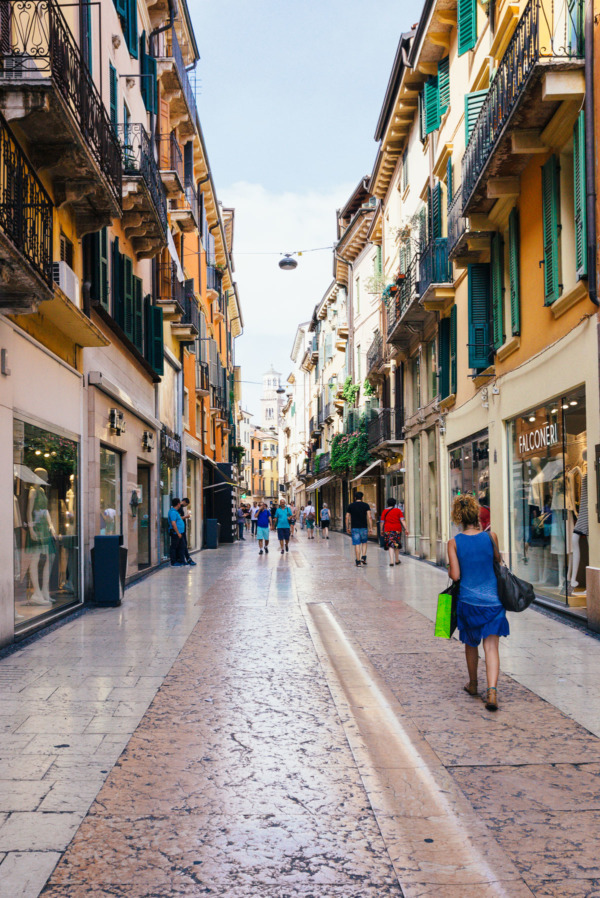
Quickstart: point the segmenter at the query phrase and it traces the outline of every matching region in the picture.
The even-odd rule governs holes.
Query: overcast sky
[[[259,381],[272,362],[285,380],[292,367],[290,356],[296,324],[307,319],[332,280],[332,251],[314,252],[300,258],[295,272],[283,272],[277,267],[279,253],[332,245],[335,237],[335,210],[343,204],[358,181],[372,170],[377,148],[373,137],[399,38],[418,17],[421,7],[404,0],[262,0],[188,0],[201,57],[198,67],[198,106],[217,192],[223,204],[236,209],[234,259],[245,327],[243,336],[236,341],[236,359],[245,381]],[[243,384],[244,405],[258,417],[261,387]]]

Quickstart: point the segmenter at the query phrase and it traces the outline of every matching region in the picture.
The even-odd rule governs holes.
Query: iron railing
[[[317,417],[317,422],[319,426],[323,424],[325,421],[325,407],[326,406],[322,405],[318,408]]]
[[[222,288],[222,284],[223,272],[213,264],[209,263],[207,266],[207,289],[216,291],[220,296]]]
[[[314,416],[310,418],[309,425],[309,431],[311,434],[316,432],[318,431],[317,418]]]
[[[123,171],[126,176],[141,176],[145,182],[165,234],[168,226],[167,207],[167,200],[154,154],[151,140],[143,124],[139,123],[117,124],[116,129],[121,144],[123,157]]]
[[[315,456],[315,463],[318,458],[319,463],[318,468],[318,474],[322,474],[328,470],[330,465],[330,452],[323,452]]]
[[[156,138],[159,168],[163,171],[171,171],[176,173],[183,185],[184,178],[184,170],[183,155],[174,131],[169,134],[157,134]]]
[[[183,313],[181,319],[181,324],[192,326],[198,334],[200,331],[200,316],[198,304],[194,294],[190,293],[191,294],[184,294],[183,309]]]
[[[433,238],[421,254],[419,266],[419,292],[422,297],[431,284],[446,284],[452,282],[452,264],[449,259],[448,250],[448,238]]]
[[[467,220],[463,213],[463,195],[462,184],[456,190],[448,209],[447,222],[448,238],[448,254],[450,255],[467,229]]]
[[[196,370],[196,389],[208,393],[209,391],[209,375],[208,364],[204,362],[198,362]]]
[[[122,171],[121,150],[105,107],[80,50],[56,0],[0,0],[0,82],[32,82],[44,78],[50,78],[73,115],[91,153],[109,184],[115,200],[120,204],[122,193]]]
[[[192,179],[186,179],[184,189],[187,202],[192,212],[197,227],[199,224],[199,208],[197,191]]]
[[[173,261],[165,263],[158,264],[158,281],[159,301],[170,303],[177,303],[183,312],[185,293],[185,285],[178,279],[176,264]]]
[[[192,122],[196,127],[199,120],[195,96],[184,61],[182,51],[174,28],[170,28],[166,33],[166,55],[173,58],[177,70],[183,93]]]
[[[345,434],[354,433],[360,429],[360,424],[361,412],[357,409],[348,409],[345,415],[344,422],[344,430]]]
[[[462,178],[465,205],[468,203],[481,175],[486,167],[514,109],[526,88],[530,78],[538,63],[545,60],[584,60],[583,4],[579,2],[558,4],[550,0],[530,0],[525,8],[493,79],[480,111],[464,154],[462,165]]]
[[[380,366],[384,359],[384,349],[383,338],[381,334],[377,333],[367,352],[367,373],[369,373],[375,368]]]
[[[386,442],[398,442],[404,440],[404,416],[403,409],[391,409],[388,408],[377,411],[368,423],[368,446],[370,449]]]
[[[332,402],[327,402],[324,407],[324,419],[326,420],[332,417],[334,413],[334,407]]]
[[[0,228],[48,285],[52,285],[53,204],[1,114],[0,115]]]
[[[392,294],[387,302],[387,331],[389,335],[392,332],[399,321],[403,316],[413,300],[419,294],[418,269],[420,258],[420,254],[416,253],[413,257],[405,272],[399,278],[397,282],[398,289],[395,294]]]

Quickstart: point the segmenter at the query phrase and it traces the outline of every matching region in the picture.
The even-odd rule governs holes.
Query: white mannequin
[[[31,486],[29,491],[27,513],[27,523],[28,533],[31,544],[28,550],[31,557],[29,568],[29,572],[33,588],[33,592],[27,604],[47,606],[52,605],[49,589],[49,584],[51,565],[51,559],[47,541],[42,536],[46,527],[53,539],[57,537],[47,507],[47,501],[44,487],[40,485]],[[42,468],[37,468],[34,473],[46,484],[48,484],[48,472]],[[45,558],[42,573],[42,585],[40,589],[39,574],[39,566],[42,553]],[[40,504],[40,492],[44,495],[46,508],[35,508],[36,504]]]
[[[577,577],[581,556],[581,537],[587,537],[588,529],[588,514],[587,459],[587,450],[583,450],[582,456],[583,460],[581,467],[582,469],[582,479],[580,503],[578,517],[572,537],[572,563],[570,585],[572,590],[577,588],[579,584]]]
[[[64,536],[71,536],[75,531],[75,500],[74,481],[75,475],[71,473],[70,478],[70,485],[63,503],[64,529],[65,529]],[[65,545],[61,545],[59,559],[59,589],[61,590],[73,592],[73,586],[67,578],[70,546],[70,541]]]
[[[536,570],[531,572],[532,581],[539,584],[546,584],[549,580],[551,563],[550,546],[531,546],[529,552],[531,560],[534,564]],[[529,491],[529,505],[538,508],[540,515],[544,513],[545,476],[540,457],[532,457],[531,464],[536,473],[530,482]]]

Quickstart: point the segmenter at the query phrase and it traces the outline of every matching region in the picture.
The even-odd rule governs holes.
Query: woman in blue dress
[[[477,696],[478,645],[482,640],[485,655],[487,682],[487,690],[484,697],[485,706],[490,711],[498,710],[497,684],[499,673],[499,636],[509,636],[509,627],[504,608],[500,602],[493,563],[495,558],[500,558],[496,533],[481,532],[479,520],[479,504],[473,496],[463,494],[454,500],[452,511],[452,521],[462,528],[462,532],[448,542],[449,570],[450,578],[454,581],[461,580],[457,608],[457,620],[460,640],[464,643],[469,682],[464,688],[470,695]]]

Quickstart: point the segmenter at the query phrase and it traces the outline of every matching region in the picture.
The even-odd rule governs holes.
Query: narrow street
[[[367,569],[355,570],[349,539],[338,534],[309,543],[302,532],[283,558],[275,549],[261,558],[251,540],[199,555],[196,569],[162,570],[127,590],[122,608],[88,612],[1,659],[0,890],[1,898],[202,895],[272,898],[372,898],[387,896],[584,898],[600,890],[600,869],[595,838],[600,820],[600,703],[592,690],[600,675],[600,641],[533,609],[510,620],[512,635],[501,647],[500,712],[494,716],[461,689],[466,677],[461,644],[434,639],[431,618],[446,575],[439,569],[408,558],[391,570],[383,552],[371,544]]]

